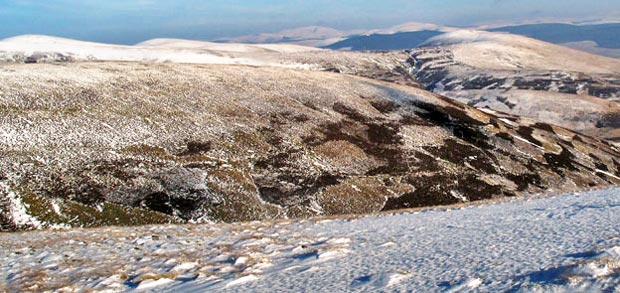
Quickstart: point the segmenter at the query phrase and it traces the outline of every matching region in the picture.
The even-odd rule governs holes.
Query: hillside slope
[[[620,23],[614,22],[610,23],[584,24],[579,25],[560,23],[550,23],[530,24],[493,28],[489,31],[506,32],[526,36],[540,40],[574,48],[592,53],[615,58],[620,57]]]
[[[597,74],[620,74],[620,60],[595,55],[557,45],[517,35],[468,30],[459,30],[433,37],[427,41],[426,46],[441,46],[448,47],[454,56],[454,61],[483,70],[519,70],[542,71],[564,71]]]
[[[0,233],[0,256],[4,261],[0,265],[0,291],[18,292],[35,291],[102,291],[213,292],[285,291],[306,292],[384,292],[429,291],[466,292],[471,291],[494,292],[613,292],[620,289],[620,225],[620,189],[449,209],[442,209],[363,217],[212,225],[178,225],[70,230],[60,233],[47,231],[26,233]]]
[[[456,203],[554,190],[580,190],[620,183],[620,153],[612,145],[552,125],[504,114],[490,114],[420,89],[342,74],[268,67],[150,63],[79,62],[43,64],[9,64],[0,69],[0,204],[7,207],[1,218],[3,229],[43,228],[55,225],[92,226],[107,224],[122,225],[148,222],[185,221],[238,221],[372,212],[402,208]],[[116,218],[101,220],[112,209],[140,209],[140,217]]]
[[[116,61],[205,64],[232,64],[292,68],[317,71],[329,71],[362,76],[419,87],[420,86],[412,77],[408,66],[404,61],[410,57],[404,52],[365,53],[359,52],[339,52],[289,44],[245,44],[217,43],[178,39],[154,39],[132,46],[124,46],[96,43],[39,35],[26,35],[0,40],[0,62],[19,63],[44,63],[94,61]]]
[[[425,85],[427,89],[462,101],[476,107],[486,107],[511,114],[520,115],[559,125],[595,136],[618,141],[618,124],[620,114],[616,100],[620,99],[620,60],[597,56],[520,36],[476,31],[455,31],[434,38],[427,42],[427,46],[412,50],[410,62],[414,69],[415,78]]]

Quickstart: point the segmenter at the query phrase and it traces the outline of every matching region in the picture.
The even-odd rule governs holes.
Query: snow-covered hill
[[[596,55],[516,35],[469,30],[457,30],[427,40],[426,46],[440,46],[445,48],[453,54],[453,61],[484,70],[522,70],[545,71],[565,71],[598,74],[620,74],[620,60]]]
[[[265,44],[268,43],[290,43],[311,46],[321,47],[341,40],[348,35],[356,33],[358,31],[342,31],[327,27],[315,26],[305,26],[307,27],[302,27],[284,30],[279,32],[269,33],[263,33],[255,35],[249,35],[233,37],[222,38],[217,41],[236,43]]]
[[[25,35],[6,39],[0,41],[0,61],[22,61],[27,62],[85,60],[110,61],[172,62],[183,63],[218,64],[240,64],[260,66],[271,66],[301,68],[307,68],[308,65],[292,62],[285,62],[278,57],[278,53],[308,52],[320,50],[315,48],[284,44],[259,45],[237,44],[222,44],[197,41],[169,39],[156,39],[133,46],[114,45],[80,41],[69,39],[38,35]]]
[[[86,290],[180,292],[276,292],[281,291],[310,292],[440,291],[451,292],[481,291],[542,292],[616,292],[620,286],[620,189],[591,192],[500,203],[349,218],[317,219],[300,221],[258,222],[228,225],[150,226],[143,227],[86,229],[8,234],[0,234],[0,291],[18,292],[35,291],[82,291]]]
[[[619,110],[616,100],[620,99],[620,60],[590,54],[516,35],[465,30],[461,30],[440,35],[428,41],[425,46],[411,51],[411,63],[414,68],[414,76],[430,90],[459,100],[477,107],[488,107],[495,110],[537,119],[587,133],[594,136],[617,140]]]
[[[250,44],[228,43],[218,43],[201,41],[178,39],[153,39],[134,45],[138,47],[145,47],[165,49],[188,49],[205,50],[219,52],[260,53],[263,52],[296,53],[300,52],[321,51],[321,49],[312,47],[289,44]]]
[[[428,23],[408,22],[386,28],[376,29],[337,30],[332,28],[315,26],[303,27],[286,30],[274,33],[264,33],[256,35],[249,35],[236,37],[232,37],[219,39],[219,41],[238,43],[249,43],[253,44],[274,43],[289,43],[307,46],[322,47],[326,47],[347,39],[362,36],[367,36],[380,34],[383,35],[424,31],[428,31],[449,32],[455,30],[455,28]]]

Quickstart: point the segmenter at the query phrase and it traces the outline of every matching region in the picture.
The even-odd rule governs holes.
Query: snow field
[[[360,292],[417,290],[460,292],[473,290],[488,291],[617,291],[620,281],[620,188],[602,191],[449,209],[441,209],[386,215],[375,215],[356,218],[234,224],[212,224],[188,226],[164,226],[71,230],[64,232],[37,232],[0,235],[1,257],[6,260],[1,266],[1,283],[7,291],[81,290],[194,292],[198,291],[265,292],[290,291],[345,291]]]

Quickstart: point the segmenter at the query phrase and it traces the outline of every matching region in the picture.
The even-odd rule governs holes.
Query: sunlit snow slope
[[[316,51],[320,49],[284,44],[257,45],[239,44],[222,44],[189,40],[167,39],[156,39],[144,42],[134,46],[127,46],[88,42],[41,35],[24,35],[0,40],[0,61],[16,61],[35,62],[41,60],[64,61],[68,60],[127,61],[154,62],[170,62],[208,64],[239,64],[261,66],[271,66],[305,68],[303,64],[286,63],[278,62],[276,57],[278,53],[305,52]]]
[[[313,220],[270,223],[260,222],[230,225],[160,226],[133,228],[111,228],[14,234],[0,234],[0,291],[28,291],[88,289],[122,291],[130,289],[176,292],[224,291],[247,292],[294,291],[298,292],[391,291],[549,291],[566,289],[570,291],[618,291],[620,279],[620,188],[610,190],[451,209],[440,209],[390,215],[377,215],[354,219]]]
[[[480,69],[493,70],[517,70],[572,71],[586,73],[612,74],[620,72],[620,60],[599,56],[517,35],[506,34],[469,30],[457,30],[429,39],[425,45],[430,46],[441,46],[446,47],[452,52],[455,61]]]

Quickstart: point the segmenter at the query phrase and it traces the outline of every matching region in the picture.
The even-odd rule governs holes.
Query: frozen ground
[[[340,292],[345,291],[528,291],[618,291],[620,281],[620,189],[609,190],[450,209],[440,209],[390,215],[375,215],[358,218],[224,225],[163,226],[0,234],[0,291],[37,291],[50,290],[69,291],[87,289],[120,291],[133,290],[153,290],[166,292],[225,291],[247,292],[306,291]]]

